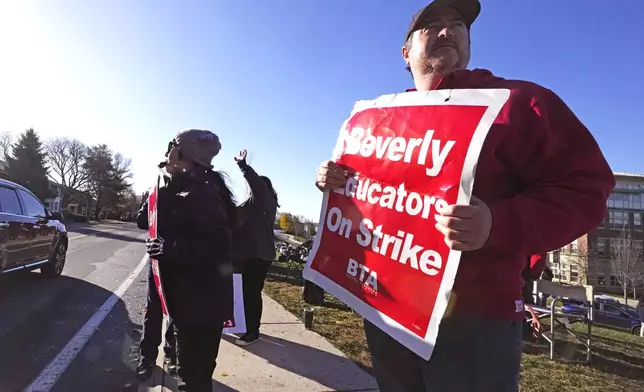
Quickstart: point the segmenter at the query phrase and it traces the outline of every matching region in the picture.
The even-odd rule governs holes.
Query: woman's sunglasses
[[[173,140],[168,143],[168,145],[167,150],[165,154],[166,157],[168,157],[171,152],[174,148],[178,148],[178,144]]]

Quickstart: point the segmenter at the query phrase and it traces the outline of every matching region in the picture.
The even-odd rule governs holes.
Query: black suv
[[[24,187],[15,183],[0,179],[0,274],[21,270],[31,270],[39,268],[44,275],[54,277],[58,276],[63,272],[68,244],[68,235],[60,213],[50,213],[36,196]]]

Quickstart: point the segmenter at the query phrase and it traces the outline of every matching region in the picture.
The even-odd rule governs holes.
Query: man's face
[[[444,74],[452,71],[466,68],[469,62],[470,54],[470,47],[469,32],[460,15],[454,9],[447,8],[426,18],[418,24],[418,29],[412,33],[407,43],[402,49],[402,57],[410,67],[414,76],[426,74],[440,73]]]

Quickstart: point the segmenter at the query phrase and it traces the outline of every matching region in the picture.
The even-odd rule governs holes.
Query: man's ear
[[[402,47],[401,52],[402,57],[405,62],[406,66],[409,67],[409,48],[407,44]]]

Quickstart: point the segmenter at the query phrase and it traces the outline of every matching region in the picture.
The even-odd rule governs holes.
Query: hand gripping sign
[[[444,236],[436,230],[434,217],[440,209],[452,204],[469,204],[472,193],[475,171],[482,146],[490,128],[509,96],[509,90],[445,90],[387,95],[372,101],[359,101],[343,126],[334,153],[334,160],[356,171],[343,188],[324,194],[320,220],[320,227],[304,272],[304,278],[318,285],[350,306],[364,317],[424,359],[430,358],[458,268],[461,252],[450,250],[444,242]]]
[[[158,232],[157,228],[158,224],[157,216],[158,204],[158,194],[160,181],[160,177],[158,175],[156,185],[150,193],[148,199],[148,220],[149,234],[150,238],[157,238]],[[150,258],[154,282],[160,299],[163,314],[167,316],[169,315],[161,278],[158,262],[158,260],[154,258]]]

